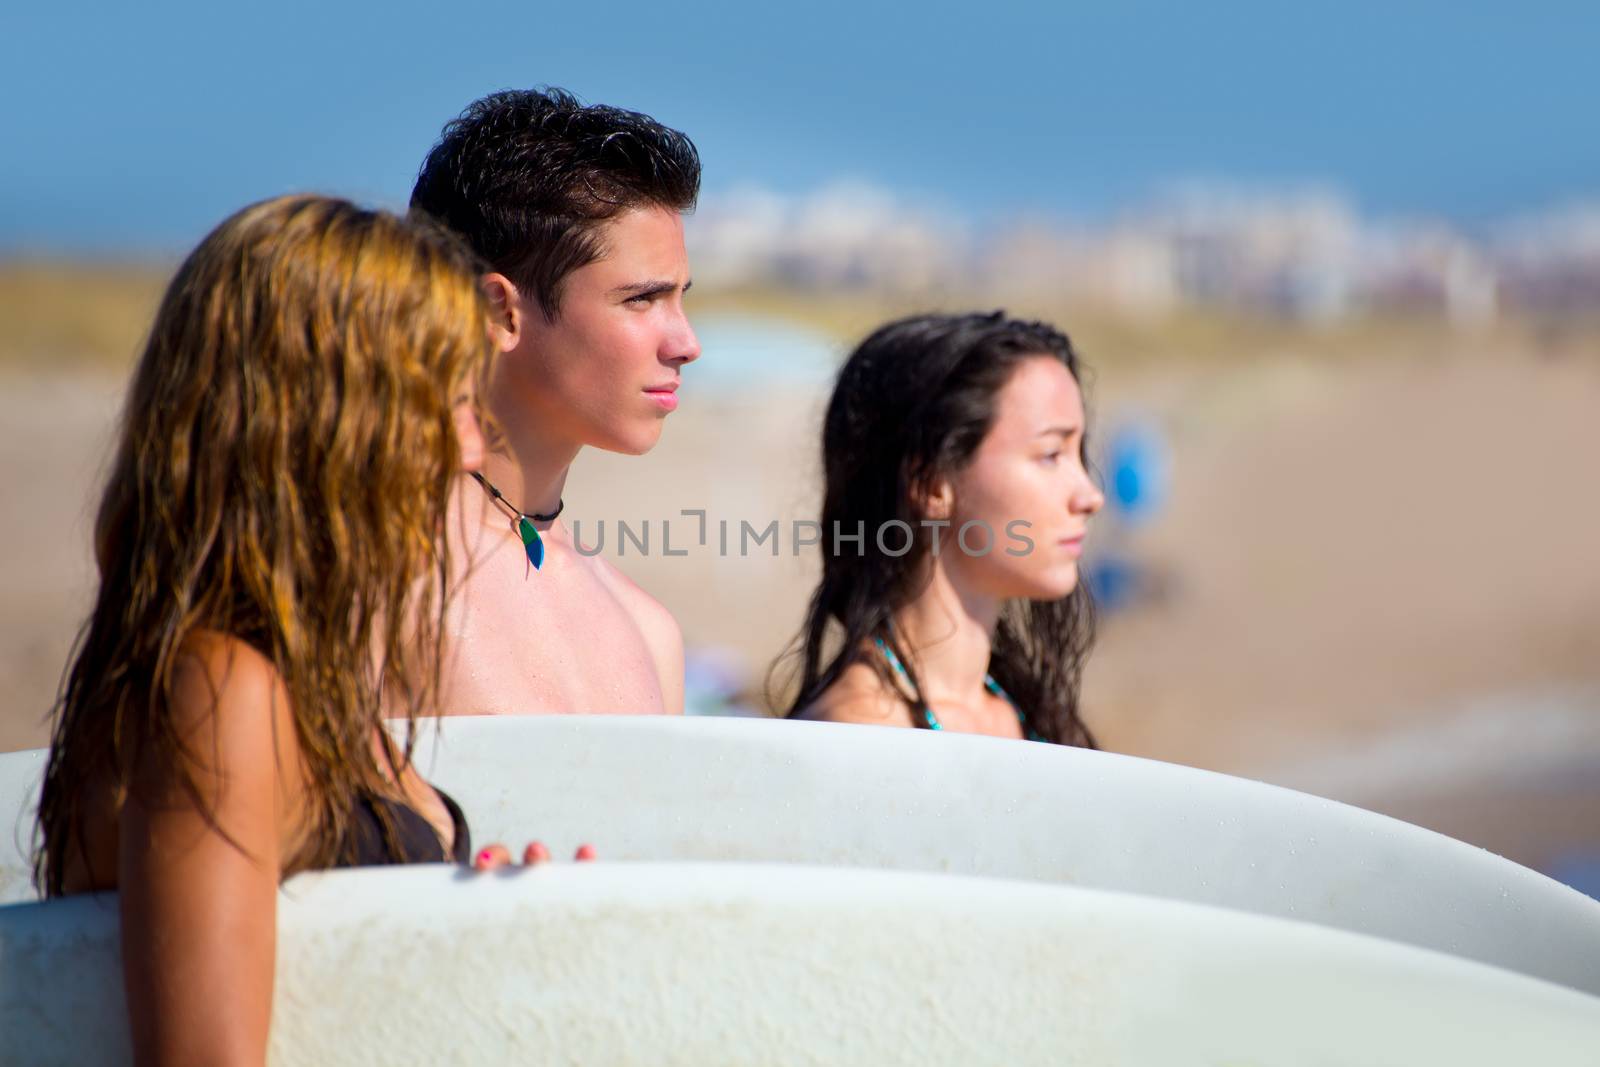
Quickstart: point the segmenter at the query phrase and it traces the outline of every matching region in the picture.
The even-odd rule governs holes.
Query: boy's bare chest
[[[658,670],[636,619],[599,576],[582,564],[559,567],[554,559],[538,572],[514,565],[520,560],[489,559],[464,578],[446,613],[441,712],[448,714],[650,714],[664,711]]]

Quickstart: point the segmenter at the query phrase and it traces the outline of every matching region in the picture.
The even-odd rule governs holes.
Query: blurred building
[[[690,244],[698,277],[713,286],[767,285],[823,291],[865,288],[899,294],[964,287],[978,292],[1061,298],[1134,316],[1159,317],[1182,307],[1227,308],[1320,326],[1366,312],[1436,315],[1466,330],[1490,324],[1504,311],[1579,315],[1600,306],[1600,204],[1582,205],[1514,221],[1478,236],[1439,220],[1376,220],[1363,217],[1345,198],[1330,189],[1255,190],[1219,185],[1184,187],[1105,224],[1091,225],[1035,216],[983,228],[866,183],[839,183],[799,197],[747,189],[707,199],[691,225]]]
[[[1507,301],[1517,307],[1542,314],[1594,314],[1600,307],[1600,201],[1569,205],[1552,211],[1511,221],[1497,233],[1492,248],[1503,273],[1503,288]]]
[[[966,240],[963,225],[951,214],[909,204],[877,186],[850,182],[828,185],[808,195],[793,197],[747,188],[722,197],[709,197],[696,214],[688,239],[698,278],[719,286],[770,285],[823,289],[865,287],[896,292],[913,292],[940,287],[962,275]]]

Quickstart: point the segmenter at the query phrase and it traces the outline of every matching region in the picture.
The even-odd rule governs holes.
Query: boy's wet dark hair
[[[682,212],[693,208],[699,192],[700,161],[690,138],[640,113],[601,105],[584,106],[563,89],[500,91],[477,101],[447,125],[421,167],[410,201],[411,210],[429,215],[464,237],[484,261],[535,298],[549,321],[557,319],[565,276],[604,254],[598,231],[605,221],[632,207],[659,207]]]

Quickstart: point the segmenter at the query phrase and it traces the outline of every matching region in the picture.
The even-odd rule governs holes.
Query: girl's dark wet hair
[[[857,347],[840,371],[825,417],[823,437],[822,575],[796,643],[800,666],[799,690],[787,713],[792,716],[814,703],[854,661],[868,662],[891,690],[905,697],[914,723],[924,726],[922,694],[914,663],[890,626],[893,613],[917,597],[927,581],[933,534],[942,533],[941,550],[948,550],[952,532],[921,527],[919,501],[969,462],[993,424],[997,395],[1022,361],[1043,355],[1060,360],[1080,382],[1079,362],[1067,336],[1043,323],[1015,320],[996,313],[916,316],[882,326]],[[1094,739],[1079,714],[1080,671],[1093,638],[1092,604],[1082,582],[1072,594],[1055,601],[1010,601],[1004,606],[993,645],[990,672],[1018,704],[1027,730],[1056,743],[1094,747]],[[880,550],[874,532],[897,520],[916,532],[910,551],[893,557]],[[890,645],[906,668],[911,694],[907,697],[884,658],[871,652],[874,637]],[[866,534],[857,553],[854,542],[835,543],[835,530],[852,536],[863,523]]]
[[[700,160],[690,138],[640,113],[600,105],[584,106],[562,89],[500,91],[477,101],[447,125],[421,167],[410,201],[411,210],[427,214],[461,235],[490,266],[536,297],[547,319],[558,318],[562,283],[569,273],[599,258],[604,252],[598,232],[602,223],[629,208],[655,206],[683,212],[693,208],[699,192]]]

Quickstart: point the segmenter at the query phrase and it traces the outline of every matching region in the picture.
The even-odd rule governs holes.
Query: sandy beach
[[[1587,349],[1551,356],[1476,347],[1466,354],[1437,349],[1406,358],[1249,357],[1227,363],[1103,365],[1090,396],[1097,427],[1134,417],[1163,429],[1172,450],[1172,495],[1163,513],[1137,529],[1102,526],[1090,551],[1125,553],[1156,578],[1152,597],[1106,620],[1087,677],[1087,708],[1105,748],[1274,781],[1399,815],[1541,868],[1600,845],[1600,498],[1593,468],[1600,449],[1600,358]],[[827,384],[817,373],[788,375],[775,385],[696,387],[719,354],[708,346],[701,368],[692,367],[660,447],[643,459],[593,453],[580,458],[566,512],[590,541],[606,523],[605,553],[677,614],[692,652],[741,676],[746,698],[759,700],[768,667],[794,633],[812,580],[815,548],[794,546],[793,521],[811,517],[816,501],[816,427]],[[0,563],[0,750],[36,746],[72,638],[94,592],[88,533],[125,372],[39,360],[0,373],[0,486],[7,553]],[[780,536],[739,554],[741,520],[759,532],[776,520]],[[719,552],[719,524],[730,524],[730,552]]]

